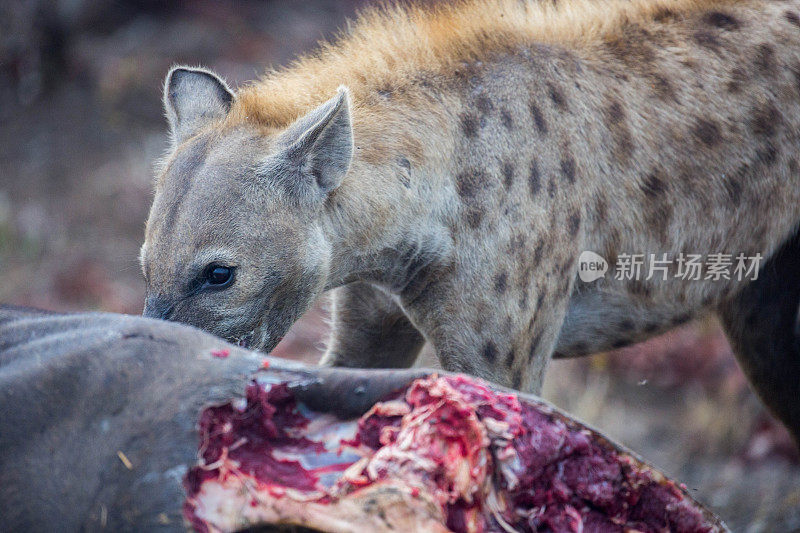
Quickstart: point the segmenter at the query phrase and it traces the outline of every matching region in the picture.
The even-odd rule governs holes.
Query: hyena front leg
[[[430,294],[446,295],[444,299],[434,298],[428,303],[422,297],[406,309],[433,344],[440,363],[445,370],[470,374],[512,388],[531,393],[539,393],[547,367],[563,322],[573,281],[568,276],[554,285],[544,278],[538,282],[529,278],[527,269],[513,274],[496,272],[481,276],[480,280],[454,281],[443,287],[431,289]],[[481,286],[489,284],[490,290],[481,290]],[[552,267],[542,267],[549,272]]]
[[[358,282],[337,289],[334,294],[333,325],[332,337],[329,347],[320,364],[330,366],[369,368],[406,368],[412,366],[426,340],[411,323],[395,301],[390,296],[368,283]]]
[[[759,271],[758,279],[752,282],[733,298],[721,306],[720,315],[739,362],[754,389],[768,407],[788,428],[800,446],[800,337],[798,312],[800,308],[800,232],[798,232]]]

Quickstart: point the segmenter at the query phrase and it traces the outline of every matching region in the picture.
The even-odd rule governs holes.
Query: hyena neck
[[[451,128],[452,120],[443,102],[435,102],[421,93],[394,97],[378,96],[386,101],[368,106],[355,101],[353,119],[355,154],[350,170],[342,185],[328,200],[326,230],[333,251],[328,289],[355,281],[373,282],[398,295],[412,290],[419,277],[438,265],[447,263],[451,254],[452,238],[448,230],[445,198],[453,144]]]

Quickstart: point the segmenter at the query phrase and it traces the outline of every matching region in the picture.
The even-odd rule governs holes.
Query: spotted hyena
[[[166,78],[165,103],[173,144],[159,177],[141,256],[148,291],[144,315],[190,323],[232,340],[269,351],[323,291],[335,289],[334,331],[323,364],[368,367],[411,366],[425,341],[431,342],[444,369],[466,372],[526,391],[539,391],[549,358],[576,356],[637,342],[706,312],[717,312],[754,387],[777,415],[800,437],[800,235],[800,181],[797,148],[800,137],[800,1],[564,0],[557,3],[510,0],[475,0],[427,11],[423,6],[368,11],[338,42],[233,93],[219,77],[203,69],[174,68]],[[764,257],[757,278],[681,280],[678,259],[692,254]],[[581,252],[597,252],[612,266],[638,252],[672,260],[667,276],[607,276],[587,283],[576,276]]]

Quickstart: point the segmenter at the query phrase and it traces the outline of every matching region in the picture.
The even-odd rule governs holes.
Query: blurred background
[[[229,2],[206,0],[179,2],[116,0],[4,1],[0,3],[0,302],[60,310],[97,310],[140,314],[145,290],[136,259],[151,198],[152,166],[167,146],[161,104],[161,83],[171,64],[207,65],[225,77],[233,87],[258,76],[269,65],[281,65],[335,33],[367,0],[304,0]],[[722,516],[735,531],[800,531],[800,459],[784,429],[765,412],[747,385],[716,322],[694,323],[638,346],[578,360],[553,362],[545,385],[545,397],[624,444],[679,481]],[[329,334],[325,299],[295,326],[275,354],[315,363]],[[424,359],[434,361],[428,349]]]

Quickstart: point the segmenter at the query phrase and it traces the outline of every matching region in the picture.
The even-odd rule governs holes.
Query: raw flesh
[[[186,474],[184,515],[197,531],[231,531],[260,524],[293,524],[330,532],[368,531],[545,532],[608,532],[641,531],[709,532],[721,529],[679,486],[577,423],[551,412],[546,405],[520,401],[515,395],[495,391],[480,380],[461,376],[431,376],[415,380],[405,389],[378,403],[357,420],[341,420],[331,415],[312,412],[296,400],[287,385],[253,382],[246,391],[246,399],[206,408],[201,415],[199,463]]]

